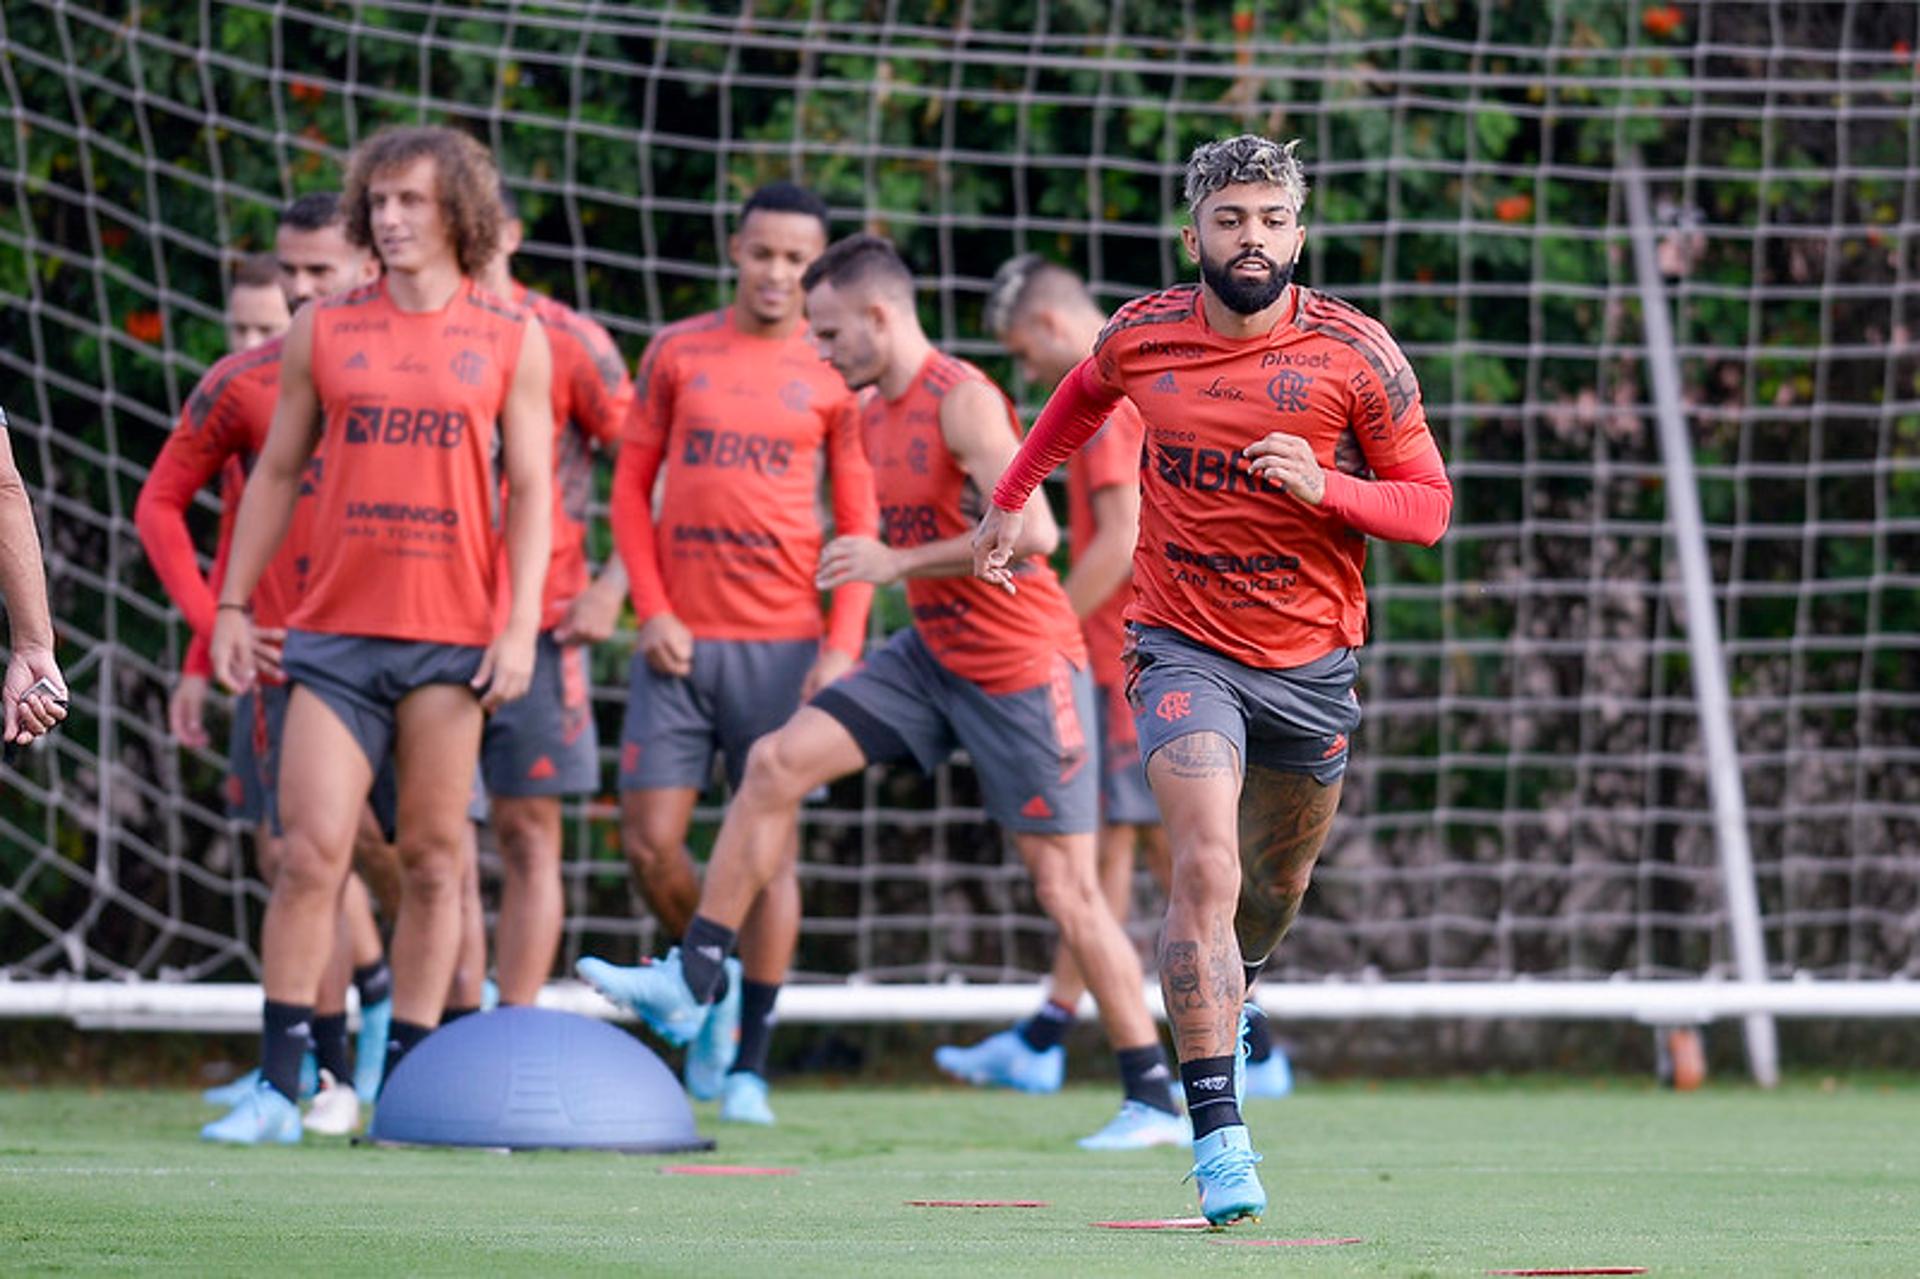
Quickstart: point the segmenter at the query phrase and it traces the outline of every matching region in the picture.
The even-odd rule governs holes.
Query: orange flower
[[[1903,59],[1909,57],[1913,51],[1910,43],[1904,39],[1894,42],[1891,51],[1895,56]]]
[[[136,340],[150,344],[158,344],[164,336],[164,324],[161,314],[156,311],[136,311],[128,314],[124,321],[125,331]]]
[[[129,232],[124,226],[110,225],[103,228],[100,233],[102,244],[110,251],[118,251],[125,246],[129,238]]]
[[[1673,4],[1655,7],[1649,7],[1643,11],[1643,27],[1651,35],[1657,38],[1668,38],[1683,25],[1684,17],[1679,8]]]
[[[1534,206],[1532,195],[1521,193],[1502,198],[1494,207],[1495,216],[1503,222],[1516,223],[1528,220],[1532,215]]]
[[[309,104],[318,104],[324,101],[326,96],[325,88],[313,82],[300,79],[295,79],[289,82],[289,95],[294,101]]]
[[[1232,28],[1237,35],[1244,37],[1252,33],[1255,23],[1255,14],[1250,10],[1242,9],[1235,12],[1232,18]]]

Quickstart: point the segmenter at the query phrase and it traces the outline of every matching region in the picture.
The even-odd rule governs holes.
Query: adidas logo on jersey
[[[364,351],[358,351],[345,362],[344,367],[349,370],[366,370],[369,366],[369,361]]]
[[[1158,394],[1179,394],[1179,388],[1173,373],[1169,370],[1152,383],[1151,390]]]

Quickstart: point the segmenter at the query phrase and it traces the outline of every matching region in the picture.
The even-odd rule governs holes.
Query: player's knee
[[[419,839],[401,846],[401,869],[405,893],[425,903],[434,903],[457,898],[461,892],[464,879],[464,845],[456,839],[439,840]]]
[[[492,824],[496,845],[507,873],[519,876],[537,874],[549,867],[558,865],[558,847],[549,824],[541,814],[506,805],[495,804]]]
[[[786,732],[777,731],[757,739],[749,749],[741,791],[741,796],[765,802],[800,802],[812,784],[805,772],[805,761]]]
[[[621,841],[624,854],[632,870],[644,880],[676,864],[686,854],[679,832],[644,821],[622,823]]]
[[[1036,896],[1043,910],[1064,931],[1071,932],[1088,922],[1103,903],[1097,878],[1090,867],[1079,860],[1062,855],[1033,859],[1030,866]]]
[[[320,844],[307,839],[289,838],[281,842],[273,877],[273,890],[295,899],[307,898],[323,902],[337,892],[346,869],[343,860],[333,856]]]
[[[1241,876],[1237,846],[1223,840],[1198,840],[1176,850],[1169,896],[1177,903],[1193,908],[1213,910],[1232,909],[1241,892]]]

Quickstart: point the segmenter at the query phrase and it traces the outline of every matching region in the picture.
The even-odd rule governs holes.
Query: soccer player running
[[[1431,545],[1447,528],[1452,491],[1426,423],[1414,373],[1384,327],[1346,303],[1291,282],[1304,240],[1305,175],[1291,145],[1245,134],[1197,148],[1187,164],[1185,193],[1192,220],[1182,235],[1202,280],[1139,298],[1118,310],[1088,357],[1064,379],[997,487],[976,537],[976,572],[988,582],[1016,586],[1025,503],[1042,478],[1097,431],[1122,395],[1139,407],[1147,432],[1126,679],[1148,773],[1173,849],[1172,881],[1159,964],[1195,1138],[1195,1179],[1203,1213],[1216,1225],[1260,1216],[1267,1202],[1238,1102],[1237,1045],[1246,983],[1292,924],[1333,819],[1359,707],[1352,691],[1368,621],[1362,573],[1367,536]]]
[[[919,327],[911,275],[890,243],[876,236],[858,235],[836,243],[809,267],[802,281],[813,342],[851,388],[876,388],[862,406],[863,437],[880,493],[883,542],[865,536],[838,536],[820,556],[819,585],[904,582],[915,625],[899,632],[859,669],[813,695],[781,728],[752,745],[743,784],[726,812],[694,917],[680,947],[659,964],[621,971],[602,986],[662,1028],[696,1027],[730,980],[724,961],[757,894],[793,864],[792,834],[800,804],[811,790],[870,764],[910,760],[931,771],[960,744],[974,761],[989,814],[1008,831],[1033,875],[1037,893],[1096,997],[1119,1062],[1125,1096],[1121,1111],[1090,1143],[1102,1149],[1182,1143],[1187,1132],[1172,1099],[1170,1076],[1142,996],[1139,960],[1098,889],[1094,845],[1099,795],[1083,726],[1092,719],[1091,685],[1077,619],[1044,556],[1057,544],[1058,532],[1042,503],[1017,549],[1022,599],[970,577],[970,534],[980,495],[990,490],[1019,443],[1011,404],[978,369],[936,351]]]
[[[852,393],[807,341],[801,275],[826,247],[828,208],[815,193],[778,181],[751,194],[727,250],[739,277],[732,306],[672,324],[656,336],[641,359],[639,396],[616,471],[611,507],[616,539],[629,570],[640,629],[623,732],[620,779],[623,844],[639,891],[666,932],[682,938],[699,901],[699,880],[685,841],[693,808],[720,752],[731,788],[740,789],[751,742],[784,723],[805,699],[850,669],[861,653],[873,586],[854,580],[837,586],[824,624],[815,576],[824,539],[817,510],[822,475],[830,482],[836,532],[871,538],[878,529],[873,488]],[[685,1081],[694,1097],[721,1099],[721,1119],[771,1124],[766,1062],[777,997],[797,944],[801,912],[795,857],[757,893],[739,929],[741,958],[710,1014],[688,1044]],[[658,520],[653,511],[655,482],[666,468]],[[602,964],[589,959],[581,968],[590,977]]]
[[[1123,683],[1124,612],[1131,599],[1130,579],[1139,521],[1139,465],[1143,426],[1131,401],[1121,400],[1095,437],[1068,459],[1069,543],[1074,563],[1064,588],[1082,624],[1095,681],[1101,750],[1100,876],[1109,903],[1123,924],[1130,911],[1136,846],[1164,894],[1168,886],[1169,852],[1144,769]],[[1023,254],[1005,263],[995,275],[984,309],[986,326],[1021,366],[1025,377],[1045,387],[1054,387],[1091,351],[1107,320],[1078,275],[1035,254]],[[1063,1078],[1065,1051],[1060,1046],[1084,989],[1069,952],[1058,950],[1048,999],[1031,1018],[974,1046],[937,1048],[935,1061],[947,1072],[977,1084],[999,1084],[1031,1091],[1055,1091]],[[1284,1052],[1275,1052],[1264,1016],[1255,1015],[1250,1027],[1245,1084],[1248,1096],[1277,1097],[1292,1091],[1291,1069]]]
[[[473,279],[492,260],[499,234],[498,174],[487,151],[470,137],[442,127],[383,129],[350,155],[345,201],[349,239],[379,254],[385,278],[300,310],[285,341],[279,396],[268,440],[247,484],[219,603],[212,651],[217,676],[237,690],[256,678],[246,602],[285,532],[308,461],[318,447],[324,469],[314,498],[307,587],[291,613],[282,666],[293,685],[284,737],[279,798],[286,846],[263,928],[264,1010],[262,1084],[202,1136],[232,1143],[297,1142],[303,1129],[291,1099],[334,910],[376,768],[392,751],[403,893],[393,938],[394,1005],[386,1072],[439,1021],[457,957],[467,813],[485,713],[524,693],[533,674],[551,526],[551,366],[545,333],[527,309],[487,293]],[[507,480],[503,543],[497,458]],[[496,618],[496,593],[508,593],[503,624]]]
[[[378,261],[347,240],[337,193],[319,192],[298,197],[279,215],[274,254],[243,260],[235,272],[227,307],[229,356],[213,365],[197,385],[143,485],[135,512],[136,529],[162,584],[195,633],[169,705],[169,723],[177,739],[190,746],[205,746],[204,707],[212,668],[209,652],[216,600],[247,475],[264,447],[278,391],[283,336],[295,307],[378,277]],[[345,1133],[357,1124],[361,1097],[370,1099],[384,1053],[391,980],[365,885],[352,876],[341,898],[333,957],[317,994],[312,1033],[320,1086],[306,1125],[322,1133]],[[229,796],[233,816],[253,826],[257,865],[269,887],[278,875],[281,851],[274,798],[288,693],[279,665],[286,616],[303,588],[306,537],[304,505],[289,536],[253,591],[255,658],[262,678],[234,702],[229,744]],[[223,479],[223,507],[213,581],[201,575],[186,517],[195,494],[217,475]],[[363,1028],[356,1055],[347,1053],[346,989],[358,985]],[[232,1106],[258,1084],[251,1073],[204,1095],[215,1104]]]
[[[525,307],[540,320],[551,348],[554,482],[551,551],[541,608],[537,662],[528,693],[490,715],[483,738],[482,773],[504,874],[496,930],[496,976],[502,1005],[532,1005],[551,972],[564,921],[561,873],[562,833],[561,796],[593,794],[599,787],[598,739],[591,711],[587,647],[610,638],[629,586],[617,552],[590,583],[585,545],[594,448],[615,448],[631,410],[633,390],[622,359],[606,329],[559,302],[513,281],[509,262],[522,243],[523,227],[511,195],[503,189],[501,242],[480,283],[491,292]]]

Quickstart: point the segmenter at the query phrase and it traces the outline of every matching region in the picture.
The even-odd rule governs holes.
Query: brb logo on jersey
[[[345,429],[345,443],[350,444],[380,444],[394,446],[415,446],[454,449],[462,445],[468,421],[466,414],[455,411],[443,413],[435,409],[374,405],[349,406]]]
[[[1284,413],[1300,413],[1308,408],[1308,393],[1313,381],[1311,377],[1289,370],[1281,370],[1267,384],[1266,392],[1277,410]]]
[[[724,469],[749,468],[771,476],[785,475],[791,463],[792,442],[751,433],[708,429],[691,429],[686,434],[682,455],[683,463],[690,466],[711,466]]]

